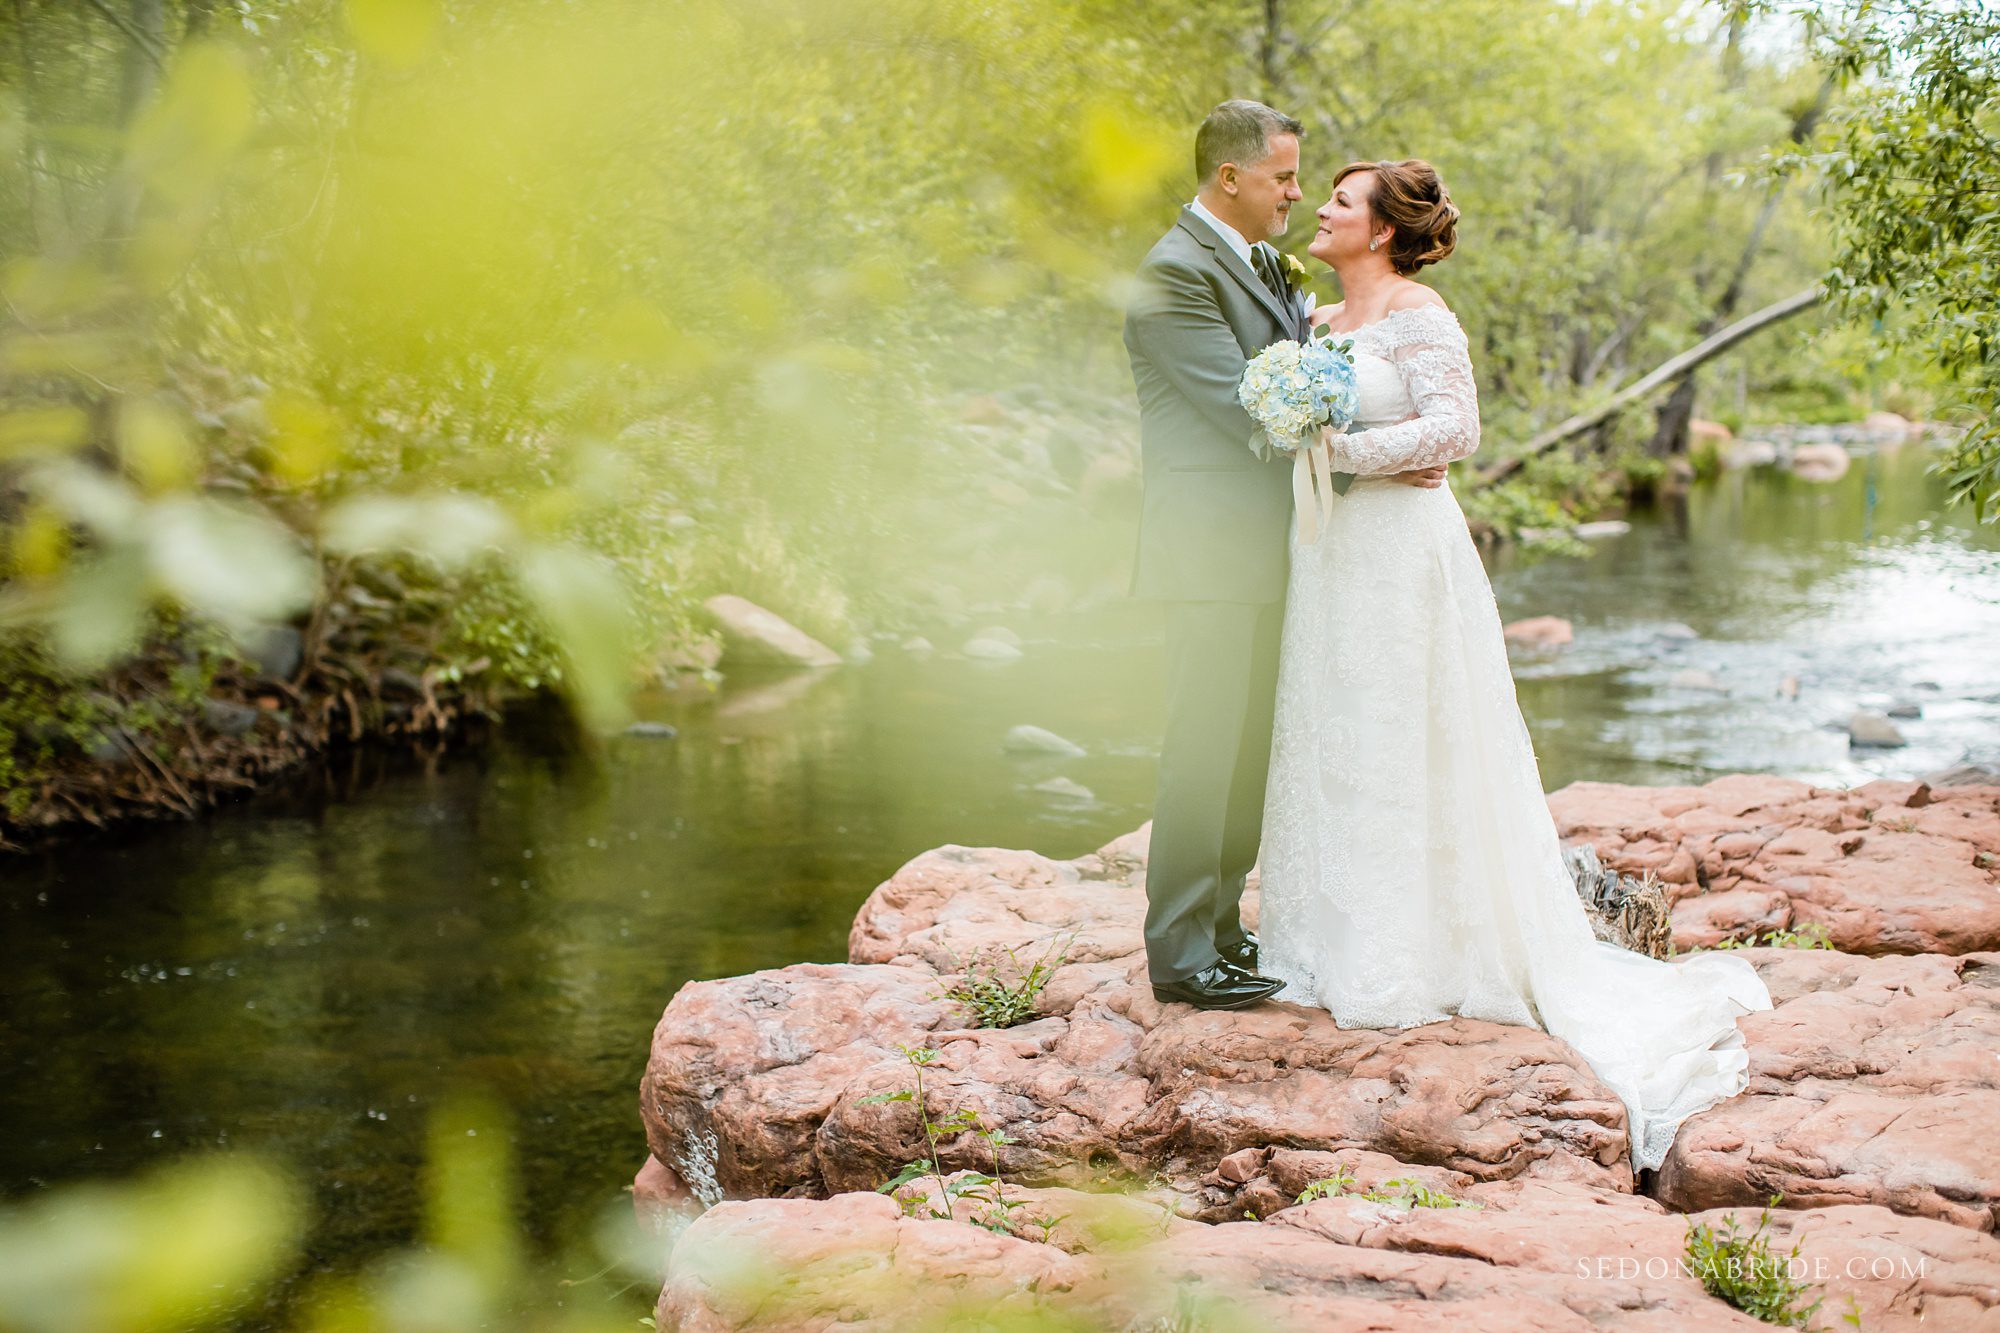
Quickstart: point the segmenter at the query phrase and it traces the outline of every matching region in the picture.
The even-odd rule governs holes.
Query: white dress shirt
[[[1255,272],[1257,267],[1251,256],[1253,246],[1237,230],[1212,213],[1197,196],[1188,204],[1191,211],[1222,238]],[[1317,297],[1309,291],[1301,291],[1295,294],[1303,312],[1308,313],[1316,307]],[[1274,248],[1260,243],[1260,248],[1264,249],[1266,259],[1274,268],[1282,262]]]
[[[1254,271],[1256,266],[1252,260],[1252,246],[1237,230],[1212,213],[1197,196],[1189,205],[1191,211],[1228,243]]]

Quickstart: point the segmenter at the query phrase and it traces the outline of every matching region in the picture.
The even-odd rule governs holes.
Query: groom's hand
[[[1447,466],[1442,464],[1431,467],[1416,469],[1395,474],[1393,479],[1404,484],[1430,489],[1436,488],[1444,484],[1447,476]]]

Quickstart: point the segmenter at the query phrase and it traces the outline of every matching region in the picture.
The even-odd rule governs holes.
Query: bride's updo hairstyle
[[[1373,172],[1375,181],[1370,208],[1376,223],[1389,223],[1395,228],[1388,247],[1390,263],[1396,272],[1406,277],[1449,256],[1455,247],[1455,225],[1460,214],[1433,165],[1419,158],[1399,161],[1355,162],[1344,167],[1333,180],[1335,186],[1352,173]]]

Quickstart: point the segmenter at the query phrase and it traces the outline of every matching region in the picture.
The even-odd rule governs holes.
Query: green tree
[[[1831,114],[1829,141],[1809,159],[1825,184],[1834,228],[1835,256],[1825,284],[1842,309],[1885,341],[1933,359],[1957,377],[1971,423],[1945,464],[1954,500],[1972,504],[1983,521],[2000,521],[2000,331],[2000,70],[2000,13],[1983,3],[1867,0],[1856,6],[1808,5],[1796,11],[1809,23],[1817,53],[1850,94]]]

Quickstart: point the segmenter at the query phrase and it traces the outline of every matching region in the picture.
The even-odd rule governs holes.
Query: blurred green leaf
[[[518,1273],[521,1259],[512,1149],[507,1122],[499,1107],[488,1098],[460,1094],[452,1097],[434,1111],[429,1122],[425,1196],[427,1242],[490,1297],[497,1297]],[[459,1274],[430,1265],[418,1280],[428,1287],[442,1282],[448,1290],[462,1286]]]
[[[216,42],[196,42],[182,49],[171,64],[161,96],[135,120],[130,141],[130,162],[148,186],[165,198],[180,204],[206,194],[248,136],[254,121],[255,99],[246,63],[239,52]]]
[[[54,1197],[0,1212],[0,1327],[31,1333],[152,1333],[217,1322],[277,1273],[294,1253],[303,1213],[303,1197],[288,1177],[253,1157],[220,1157],[184,1163],[120,1185],[71,1185]]]
[[[0,413],[0,461],[41,454],[67,452],[83,442],[89,427],[89,417],[81,408],[66,404],[16,405]]]
[[[611,567],[600,558],[565,546],[535,545],[520,553],[516,571],[533,607],[555,637],[568,667],[567,685],[583,722],[601,731],[614,729],[629,720],[628,696],[636,650],[630,609],[624,591]]]
[[[150,598],[145,565],[141,552],[130,544],[120,544],[72,565],[48,604],[34,607],[47,623],[54,652],[65,666],[76,671],[97,671],[130,651],[138,642]]]
[[[154,504],[147,515],[147,546],[153,573],[163,587],[185,605],[237,628],[284,619],[307,606],[315,585],[316,571],[289,530],[267,517],[207,498],[173,497]]]
[[[349,28],[361,49],[371,56],[397,67],[412,67],[422,59],[430,47],[442,19],[442,8],[437,0],[345,0],[344,11]]]
[[[515,524],[490,501],[463,495],[408,496],[364,495],[342,501],[327,512],[321,524],[322,536],[329,549],[350,554],[372,551],[406,550],[432,558],[451,570],[490,555],[514,539]]]
[[[201,462],[179,413],[157,400],[133,397],[121,405],[118,422],[118,446],[124,463],[143,489],[155,493],[183,488],[196,479]]]

